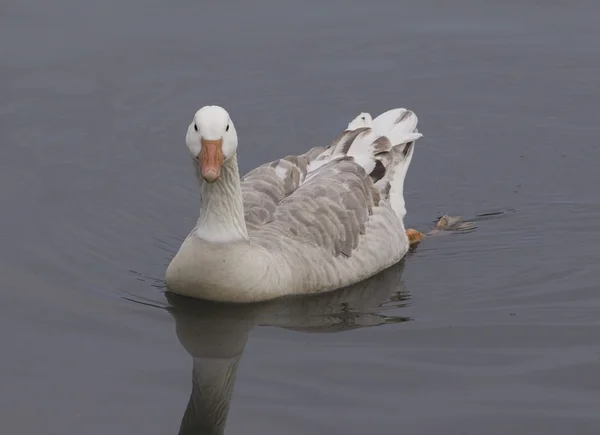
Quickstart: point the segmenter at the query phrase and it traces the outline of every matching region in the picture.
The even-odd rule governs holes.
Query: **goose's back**
[[[402,221],[394,212],[387,201],[382,200],[369,175],[352,157],[343,157],[329,162],[308,173],[304,172],[307,164],[302,156],[299,167],[288,170],[288,177],[282,177],[282,172],[276,173],[282,162],[262,165],[243,179],[242,184],[246,221],[251,242],[271,252],[278,267],[292,271],[294,285],[302,285],[303,291],[320,290],[324,287],[336,288],[367,277],[397,262],[405,253],[408,247]],[[296,182],[296,170],[299,174],[300,182]]]

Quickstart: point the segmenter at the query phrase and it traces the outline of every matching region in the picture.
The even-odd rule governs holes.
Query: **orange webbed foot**
[[[417,230],[412,228],[410,228],[406,230],[406,234],[408,238],[409,242],[409,246],[412,248],[417,246],[423,239],[426,235]]]

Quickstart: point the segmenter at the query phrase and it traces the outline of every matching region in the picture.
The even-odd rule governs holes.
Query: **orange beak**
[[[201,138],[202,149],[198,155],[202,176],[207,183],[214,183],[220,176],[221,168],[224,160],[222,146],[222,139],[212,140]]]

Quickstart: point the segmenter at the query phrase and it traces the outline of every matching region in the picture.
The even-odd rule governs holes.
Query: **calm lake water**
[[[303,1],[156,1],[4,0],[0,17],[0,276],[3,282],[0,297],[0,432],[10,434],[219,434],[226,415],[226,434],[596,434],[600,433],[600,216],[600,121],[599,7],[595,1],[562,2],[436,1]],[[262,305],[225,307],[165,295],[162,284],[165,268],[198,216],[198,195],[183,136],[195,110],[206,104],[221,104],[231,112],[239,133],[241,170],[245,172],[265,161],[329,142],[361,110],[377,113],[398,106],[416,111],[424,137],[420,140],[406,181],[407,225],[427,231],[440,213],[468,215],[498,211],[504,214],[478,221],[476,232],[429,238],[398,266],[350,290]]]

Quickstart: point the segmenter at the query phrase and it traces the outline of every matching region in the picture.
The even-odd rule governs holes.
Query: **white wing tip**
[[[360,128],[367,127],[371,127],[372,125],[372,119],[371,115],[367,112],[362,112],[356,117],[348,124],[347,130],[354,130]]]
[[[367,174],[369,174],[374,170],[376,163],[375,159],[371,156],[366,154],[361,154],[353,156],[355,162],[359,165],[363,167]]]

